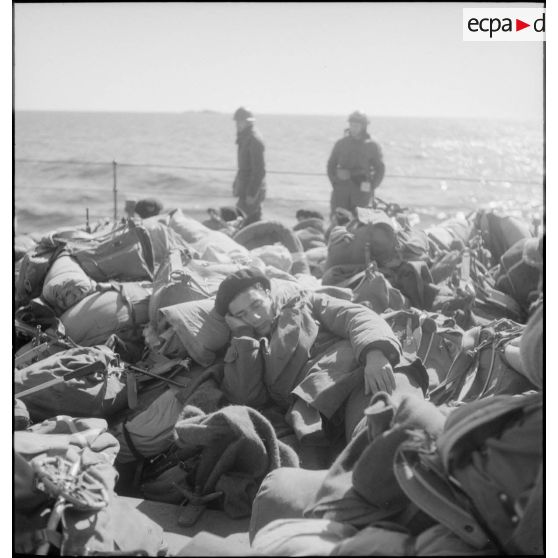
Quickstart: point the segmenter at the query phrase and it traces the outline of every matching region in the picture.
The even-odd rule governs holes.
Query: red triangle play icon
[[[524,29],[531,26],[527,23],[521,20],[516,18],[516,31],[519,31]]]

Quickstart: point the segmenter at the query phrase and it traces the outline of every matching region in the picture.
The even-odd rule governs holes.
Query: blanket
[[[198,462],[194,475],[193,484],[197,493],[204,495],[216,491],[222,491],[224,496],[223,510],[231,517],[250,516],[252,502],[263,478],[271,471],[280,467],[299,467],[298,456],[290,447],[278,440],[270,422],[253,408],[231,405],[210,414],[198,413],[178,421],[175,427],[175,440],[183,455],[198,455]]]

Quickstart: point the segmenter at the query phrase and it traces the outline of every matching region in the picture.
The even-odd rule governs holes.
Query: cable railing
[[[68,160],[23,158],[14,158],[15,163],[28,163],[64,165],[112,166],[113,218],[118,221],[118,210],[117,206],[118,194],[118,167],[147,168],[160,168],[193,171],[236,173],[237,169],[220,167],[164,164],[156,163],[134,163],[111,161],[93,161],[72,159]],[[428,175],[417,175],[395,174],[386,173],[384,178],[425,180],[465,182],[483,184],[510,184],[539,185],[543,184],[544,176],[539,180],[475,177]],[[325,172],[316,172],[266,169],[266,175],[280,175],[326,177]],[[41,185],[40,187],[26,186],[21,186],[17,189],[41,191],[46,190],[60,190],[55,186]],[[95,192],[106,192],[106,188],[88,186],[88,191]],[[189,196],[198,197],[206,197],[205,193],[195,194],[190,191]],[[170,194],[182,192],[180,191],[166,188],[165,192]],[[291,201],[309,201],[305,200],[291,199]]]

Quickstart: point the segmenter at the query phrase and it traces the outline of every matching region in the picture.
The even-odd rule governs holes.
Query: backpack
[[[400,486],[413,503],[476,549],[497,550],[499,554],[543,554],[543,481],[542,466],[543,444],[543,416],[542,393],[533,393],[520,396],[497,396],[473,402],[458,408],[449,415],[443,432],[435,441],[417,431],[415,436],[401,445],[396,453],[394,464],[394,472]]]
[[[401,342],[404,354],[411,358],[420,358],[428,374],[429,382],[429,390],[433,389],[443,381],[461,348],[462,339],[464,332],[454,319],[440,314],[419,311],[415,309],[408,309],[381,315],[388,323]]]
[[[505,252],[519,240],[532,237],[528,224],[514,217],[505,215],[500,215],[494,211],[479,210],[474,217],[474,227],[480,234],[483,244],[491,253],[493,262],[497,263]]]
[[[65,246],[68,251],[90,278],[96,281],[107,281],[111,279],[122,281],[131,281],[152,280],[154,269],[154,255],[150,235],[146,229],[130,220],[125,224],[107,233],[93,237],[85,242],[77,240],[65,240]],[[55,242],[58,237],[54,236]]]
[[[117,474],[112,464],[118,451],[118,442],[107,430],[107,422],[101,419],[77,419],[67,416],[58,416],[14,434],[14,552],[25,554],[54,555],[53,546],[59,555],[166,555],[167,548],[161,527],[115,494],[114,487]]]
[[[452,363],[444,380],[430,394],[430,400],[437,405],[453,401],[467,402],[489,396],[505,394],[517,394],[536,388],[525,375],[519,356],[518,340],[525,326],[516,323],[506,319],[492,321],[488,326],[477,326],[467,331],[463,336],[460,349]]]
[[[516,243],[503,254],[500,260],[499,270],[495,280],[494,288],[511,297],[520,307],[522,312],[526,314],[530,304],[536,299],[540,288],[539,283],[541,276],[542,261],[541,246],[539,239],[522,239]]]
[[[66,333],[72,340],[81,345],[86,346],[105,344],[112,334],[117,334],[123,341],[142,341],[142,327],[149,321],[148,308],[152,291],[150,282],[129,282],[121,283],[111,282],[99,285],[98,291],[86,297],[64,312],[60,318]]]
[[[393,287],[381,272],[379,272],[375,263],[371,263],[365,271],[356,275],[353,280],[362,277],[359,283],[353,288],[354,298],[354,302],[356,302],[369,305],[375,312],[382,313],[388,309],[395,310],[399,310],[406,306],[406,300],[399,290]]]
[[[47,246],[41,243],[25,254],[22,259],[15,283],[15,302],[17,307],[27,304],[33,299],[41,295],[44,281],[52,264],[64,248],[57,246]]]
[[[127,394],[122,376],[122,369],[119,364],[117,356],[105,346],[95,347],[80,347],[64,350],[14,372],[14,393],[16,397],[22,392],[77,371],[87,365],[98,364],[97,369],[88,375],[60,382],[25,396],[22,398],[29,411],[31,418],[35,423],[61,413],[78,417],[107,417],[127,407]]]

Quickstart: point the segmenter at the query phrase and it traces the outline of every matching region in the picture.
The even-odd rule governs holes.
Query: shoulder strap
[[[472,514],[468,512],[464,504],[460,501],[447,480],[433,468],[425,467],[423,463],[416,458],[417,454],[416,443],[402,443],[396,454],[394,464],[394,474],[401,488],[411,501],[432,517],[448,528],[466,542],[477,549],[485,548],[490,540]]]
[[[444,467],[448,470],[452,451],[457,443],[465,436],[474,430],[505,415],[520,411],[525,411],[529,408],[542,405],[542,396],[539,392],[526,395],[512,396],[502,395],[474,401],[456,410],[448,417],[445,430],[437,441],[439,453]]]

